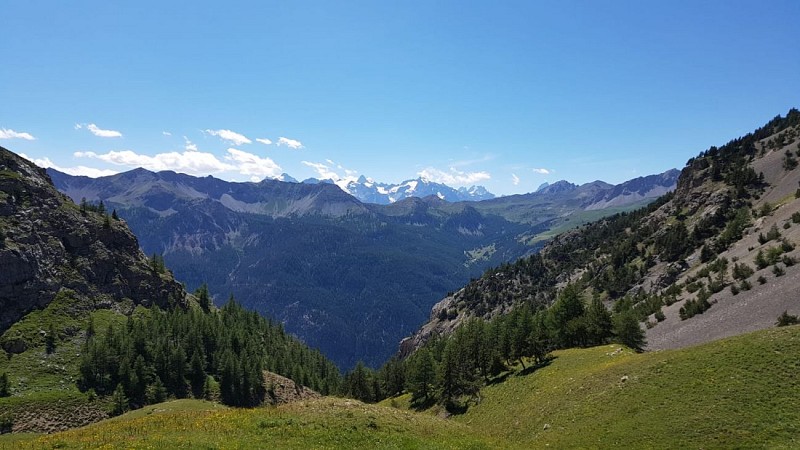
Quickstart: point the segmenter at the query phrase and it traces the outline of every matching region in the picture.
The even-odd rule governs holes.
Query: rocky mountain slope
[[[647,324],[650,349],[679,347],[772,326],[783,310],[796,314],[800,308],[794,294],[800,283],[796,245],[800,240],[800,200],[798,158],[800,154],[800,112],[793,108],[785,117],[779,116],[752,133],[701,153],[682,169],[675,192],[638,211],[600,220],[560,235],[547,244],[539,254],[492,269],[434,305],[429,322],[401,344],[401,354],[408,354],[436,334],[448,334],[469,317],[492,318],[527,302],[537,308],[548,306],[555,298],[556,292],[568,283],[579,286],[585,297],[598,296],[615,309],[630,308]],[[626,190],[632,194],[643,190],[636,182]],[[562,184],[557,191],[571,192],[578,188]],[[605,197],[591,196],[603,203]]]
[[[171,302],[183,302],[183,287],[168,273],[157,273],[152,270],[151,264],[140,249],[136,238],[122,221],[110,219],[104,214],[81,208],[55,189],[45,171],[5,149],[0,147],[0,334],[31,310],[45,308],[61,290],[68,289],[85,298],[91,297],[98,307],[110,307],[120,305],[123,299],[147,306],[154,304],[164,306]],[[24,351],[25,343],[7,340],[3,344],[6,351]]]

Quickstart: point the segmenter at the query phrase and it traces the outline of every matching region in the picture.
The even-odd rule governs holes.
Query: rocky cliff
[[[90,205],[77,205],[56,190],[45,170],[0,146],[0,334],[30,311],[46,307],[59,291],[68,289],[85,298],[96,308],[115,308],[124,312],[137,304],[166,306],[171,302],[184,302],[184,290],[163,267],[149,261],[140,249],[137,240],[125,223]],[[7,351],[24,351],[24,342],[4,342]]]

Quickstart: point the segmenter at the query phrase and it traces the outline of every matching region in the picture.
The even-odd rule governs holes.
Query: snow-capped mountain
[[[407,180],[397,184],[380,183],[363,176],[344,185],[339,184],[344,190],[365,203],[388,204],[410,197],[424,198],[430,196],[436,196],[444,200],[452,202],[461,201],[473,201],[489,199],[496,197],[482,186],[462,187],[458,189],[422,178]]]

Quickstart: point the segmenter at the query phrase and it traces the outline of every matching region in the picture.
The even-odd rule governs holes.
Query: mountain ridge
[[[283,321],[287,329],[331,355],[343,367],[350,367],[360,359],[377,366],[395,350],[388,342],[396,341],[422,323],[435,300],[480,273],[484,268],[534,252],[544,243],[540,236],[554,227],[569,228],[615,209],[584,211],[585,205],[609,187],[602,183],[589,183],[570,192],[529,194],[519,197],[475,201],[449,202],[436,196],[410,197],[385,205],[362,203],[332,183],[305,184],[274,181],[231,183],[211,177],[194,177],[171,172],[153,173],[142,169],[97,179],[74,177],[48,169],[58,187],[77,201],[104,202],[107,208],[115,208],[137,233],[145,253],[162,255],[181,280],[194,287],[206,282],[219,303],[232,293],[246,305]]]
[[[800,155],[800,112],[794,108],[784,117],[778,116],[764,126],[721,147],[713,147],[690,159],[680,174],[676,190],[643,209],[606,218],[558,235],[537,254],[490,270],[434,305],[428,322],[400,344],[400,355],[409,355],[434,335],[449,335],[470,317],[488,319],[503,315],[525,304],[535,309],[547,308],[566,285],[574,285],[583,295],[615,305],[615,312],[629,310],[647,325],[647,338],[658,348],[673,348],[770,326],[781,310],[797,311],[791,295],[800,280],[794,266],[798,256],[795,245],[800,239],[800,192],[797,188],[797,160]],[[661,184],[638,179],[619,189],[618,196],[640,195]],[[760,294],[762,285],[775,286],[768,298]],[[755,264],[758,284],[748,279],[754,271],[750,265]],[[606,197],[594,196],[591,201],[607,201]],[[756,295],[767,304],[751,301]],[[714,323],[714,331],[703,330]],[[563,186],[573,192],[579,188]]]

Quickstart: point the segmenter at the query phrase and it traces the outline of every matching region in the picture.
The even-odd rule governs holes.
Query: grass
[[[766,330],[685,349],[638,354],[617,345],[554,352],[552,363],[524,376],[516,372],[482,390],[480,404],[471,406],[465,414],[447,419],[438,418],[434,409],[421,413],[409,411],[408,393],[373,406],[334,397],[300,402],[275,408],[231,409],[206,402],[185,400],[156,405],[90,426],[53,435],[0,438],[0,444],[21,448],[148,448],[546,448],[800,448],[800,408],[796,407],[800,383],[800,325]]]
[[[21,320],[13,325],[0,337],[2,341],[23,340],[28,348],[20,354],[4,353],[0,360],[0,373],[8,373],[11,397],[0,398],[0,419],[13,419],[15,429],[32,430],[58,430],[90,423],[106,417],[111,407],[109,399],[95,399],[91,402],[86,394],[80,392],[77,387],[79,357],[84,339],[84,331],[88,323],[87,313],[93,306],[79,299],[70,290],[62,290],[46,308],[30,312]],[[98,310],[90,312],[97,330],[103,330],[111,323],[124,321],[125,317],[111,310]],[[55,350],[46,352],[45,336],[52,329],[56,334]],[[0,445],[4,446],[16,439],[25,439],[16,434],[11,436],[1,436]]]
[[[686,349],[640,354],[615,346],[606,346],[557,352],[551,365],[528,376],[511,376],[503,383],[487,387],[482,393],[483,401],[455,420],[479,430],[483,435],[524,447],[579,448],[750,448],[754,447],[793,448],[800,446],[800,410],[796,406],[800,384],[797,374],[800,366],[800,327],[796,326],[753,333]]]
[[[8,372],[12,393],[16,397],[56,391],[67,392],[77,392],[76,385],[80,352],[84,337],[84,331],[87,325],[86,312],[91,307],[78,300],[69,290],[60,291],[48,306],[41,310],[34,310],[9,328],[1,337],[2,341],[20,339],[27,343],[27,350],[18,354],[7,354],[5,358],[0,358],[0,373]],[[98,310],[91,313],[97,331],[104,331],[111,322],[124,323],[125,317],[111,310]],[[52,326],[58,336],[54,352],[47,353],[45,347],[45,336]],[[0,408],[4,403],[5,399],[0,399]]]
[[[286,448],[490,448],[489,443],[473,435],[467,426],[436,417],[335,398],[324,398],[281,406],[250,409],[215,408],[207,402],[183,401],[178,408],[170,407],[174,402],[158,405],[148,414],[131,414],[82,428],[17,443],[17,448]]]

